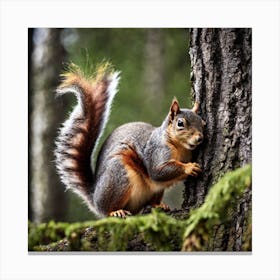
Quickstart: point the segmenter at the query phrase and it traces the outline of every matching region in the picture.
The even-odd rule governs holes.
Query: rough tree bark
[[[55,170],[53,162],[54,139],[57,133],[57,129],[54,123],[62,123],[65,113],[63,108],[66,108],[54,98],[54,89],[56,88],[65,52],[60,42],[61,29],[35,29],[33,33],[33,38],[34,46],[32,55],[31,68],[32,78],[30,79],[29,90],[33,93],[28,100],[33,104],[29,107],[33,112],[29,112],[30,116],[30,137],[29,141],[30,145],[29,156],[30,174],[29,178],[31,187],[32,199],[31,197],[32,213],[32,220],[37,223],[53,219],[62,220],[66,210],[66,198],[65,194]]]
[[[251,110],[252,95],[251,90],[251,29],[247,28],[237,29],[217,29],[190,29],[190,47],[192,92],[194,100],[200,103],[200,115],[206,120],[205,139],[203,144],[194,155],[194,160],[202,166],[203,172],[199,178],[186,180],[183,207],[188,210],[201,205],[210,187],[225,173],[251,162],[252,151]],[[251,212],[251,192],[249,189],[240,200],[237,208],[231,215],[232,219],[229,224],[217,226],[209,250],[219,250],[238,251],[242,250],[242,237],[247,228],[247,219]]]

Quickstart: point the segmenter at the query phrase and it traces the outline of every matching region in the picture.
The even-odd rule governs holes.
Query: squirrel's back
[[[155,127],[150,124],[142,122],[130,122],[132,123],[127,123],[120,126],[115,129],[109,136],[104,143],[101,149],[99,157],[104,156],[110,157],[112,153],[115,153],[121,149],[122,149],[124,144],[134,146],[139,155],[142,155],[146,144],[149,139],[152,132],[154,131]]]
[[[137,155],[137,160],[144,162],[144,152],[146,144],[149,140],[151,135],[155,128],[155,127],[150,124],[142,122],[130,122],[122,125],[116,128],[108,137],[103,144],[101,148],[97,159],[96,166],[96,176],[99,176],[99,173],[106,169],[107,165],[109,159],[125,150],[130,149],[134,151]]]

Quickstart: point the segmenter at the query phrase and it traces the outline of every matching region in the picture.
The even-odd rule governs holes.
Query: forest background
[[[121,79],[118,93],[115,99],[109,122],[100,143],[117,127],[124,123],[135,121],[144,121],[159,126],[167,114],[173,97],[177,97],[182,107],[191,107],[190,82],[189,35],[188,29],[167,28],[163,29],[136,28],[54,29],[41,29],[29,29],[29,191],[29,220],[37,222],[45,222],[51,220],[73,222],[94,219],[93,215],[87,208],[80,198],[68,191],[66,192],[55,171],[53,151],[56,135],[61,123],[65,120],[76,101],[74,96],[69,95],[56,98],[54,92],[60,80],[59,74],[66,69],[69,63],[75,63],[90,72],[90,65],[95,65],[105,60],[111,62],[117,70],[121,71]],[[183,184],[167,191],[164,200],[173,208],[180,208],[183,200],[182,194]]]

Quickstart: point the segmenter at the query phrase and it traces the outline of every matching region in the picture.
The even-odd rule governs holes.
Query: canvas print
[[[252,45],[252,29],[245,28],[29,28],[28,33],[28,77],[29,131],[28,248],[29,252],[71,252],[75,251],[114,252],[120,251],[131,252],[252,252]]]

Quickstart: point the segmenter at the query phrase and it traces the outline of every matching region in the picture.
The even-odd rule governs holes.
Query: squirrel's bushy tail
[[[78,103],[73,110],[70,116],[64,123],[60,131],[56,141],[55,159],[58,172],[63,183],[69,188],[84,198],[89,204],[90,208],[94,207],[91,205],[94,179],[93,172],[91,165],[91,156],[98,141],[102,134],[108,119],[110,112],[110,108],[114,97],[116,93],[119,79],[119,72],[112,72],[110,65],[107,63],[97,68],[95,75],[91,77],[86,77],[78,67],[73,64],[70,71],[62,75],[64,79],[57,90],[57,94],[72,93],[76,95]]]

